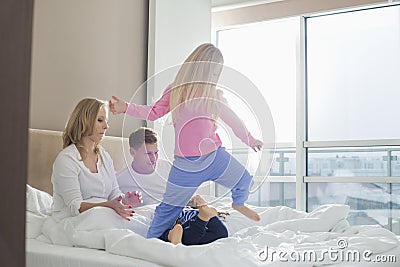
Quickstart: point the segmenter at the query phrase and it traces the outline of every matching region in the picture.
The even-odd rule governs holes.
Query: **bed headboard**
[[[49,193],[52,194],[52,186],[51,182],[52,166],[57,155],[62,149],[62,132],[36,129],[29,129],[28,165],[28,174],[27,183],[36,188]],[[110,155],[114,162],[114,166],[117,172],[118,171],[126,167],[126,162],[131,163],[131,157],[129,153],[129,143],[127,138],[105,136],[102,141],[101,144]]]

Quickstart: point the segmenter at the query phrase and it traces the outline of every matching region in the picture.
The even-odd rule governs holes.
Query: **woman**
[[[53,198],[52,217],[56,222],[60,223],[69,218],[78,216],[86,211],[96,208],[113,210],[111,221],[119,225],[112,225],[116,228],[128,228],[144,237],[148,231],[149,219],[134,213],[132,208],[142,203],[141,195],[136,192],[122,194],[118,186],[111,157],[99,144],[109,127],[107,121],[108,116],[105,103],[99,100],[91,98],[85,98],[78,103],[69,118],[63,134],[63,149],[58,155],[53,165],[53,170],[51,179],[53,186]]]

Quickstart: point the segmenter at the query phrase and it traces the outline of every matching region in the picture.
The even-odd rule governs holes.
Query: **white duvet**
[[[310,213],[301,212],[287,207],[259,207],[255,208],[261,216],[261,221],[256,223],[233,211],[225,220],[230,233],[230,238],[221,239],[207,245],[195,246],[174,245],[157,239],[147,239],[129,230],[115,229],[114,225],[119,218],[114,211],[106,208],[95,208],[62,223],[57,224],[51,220],[43,210],[43,201],[31,199],[43,195],[40,191],[28,187],[27,235],[32,238],[38,236],[41,232],[36,228],[41,225],[42,232],[54,244],[102,249],[110,253],[141,259],[165,266],[183,267],[226,266],[280,266],[284,265],[297,266],[319,266],[327,264],[370,262],[376,260],[377,254],[382,254],[399,246],[396,236],[391,232],[379,226],[349,226],[346,219],[350,207],[343,205],[328,205],[322,206]],[[215,207],[227,210],[230,206],[230,199],[223,198],[212,204]],[[146,206],[135,209],[137,213],[145,214],[151,217],[154,207]]]

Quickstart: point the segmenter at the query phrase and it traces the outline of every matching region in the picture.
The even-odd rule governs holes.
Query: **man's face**
[[[131,149],[131,153],[134,158],[134,169],[142,173],[151,173],[155,170],[158,158],[158,147],[157,143],[150,144],[144,143],[140,148],[136,150],[132,148]]]

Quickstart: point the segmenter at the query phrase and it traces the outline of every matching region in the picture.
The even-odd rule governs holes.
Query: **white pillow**
[[[26,195],[26,211],[31,212],[37,215],[42,216],[46,216],[50,214],[51,212],[51,208],[53,200],[51,195],[46,192],[34,188],[27,184]]]

